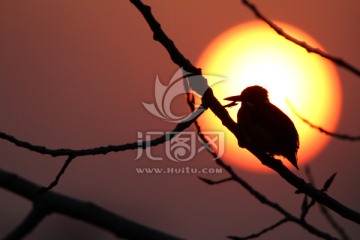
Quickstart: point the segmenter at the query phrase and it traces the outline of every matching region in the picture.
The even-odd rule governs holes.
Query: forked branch
[[[275,171],[298,190],[306,194],[312,198],[336,212],[345,218],[355,222],[360,223],[360,214],[337,201],[325,193],[313,187],[313,186],[297,176],[284,166],[280,160],[277,160],[265,153],[260,151],[254,146],[250,145],[247,149],[261,161],[265,165],[269,167]],[[168,38],[161,28],[160,24],[156,20],[154,16],[152,15],[150,7],[145,5],[139,0],[130,0],[137,8],[145,18],[156,37],[154,39],[160,42],[165,47],[172,59],[176,59],[175,65],[176,64],[181,67],[186,65],[189,69],[184,68],[185,70],[195,74],[197,68],[192,65],[189,60],[186,59],[175,46],[171,40],[172,45],[171,48],[167,47],[170,38]],[[203,86],[207,86],[207,89],[203,95],[202,100],[204,105],[210,108],[217,117],[221,120],[223,125],[226,127],[238,138],[242,138],[242,131],[233,120],[225,108],[220,103],[213,94],[212,89],[208,86],[205,78],[197,78],[197,80],[202,82],[196,84]],[[193,87],[192,82],[190,82],[190,86]],[[203,93],[199,92],[197,93],[201,94]]]
[[[122,217],[113,213],[90,202],[80,200],[53,192],[48,192],[41,194],[39,194],[43,188],[23,178],[0,169],[0,187],[4,188],[21,196],[33,202],[34,207],[21,224],[4,239],[19,239],[31,232],[44,217],[52,213],[62,214],[99,227],[113,233],[120,238],[129,239],[133,239],[174,240],[179,238],[174,237],[156,230],[147,227]]]

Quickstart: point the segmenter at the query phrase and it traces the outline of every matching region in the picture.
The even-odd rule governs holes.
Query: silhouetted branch
[[[328,211],[327,208],[320,204],[318,205],[320,210],[324,216],[330,224],[338,233],[342,238],[344,240],[350,240],[350,238],[347,234],[345,230],[338,224]],[[306,167],[305,170],[307,176],[309,180],[312,184],[316,184],[314,182],[314,179],[312,175],[309,167]],[[326,182],[323,189],[327,188],[326,189],[325,192],[330,185],[334,178],[336,173],[332,175]]]
[[[131,0],[145,18],[154,34],[154,40],[158,41],[165,47],[174,63],[183,68],[191,74],[198,75],[198,78],[189,80],[191,89],[202,95],[203,104],[198,109],[194,110],[188,119],[178,124],[173,131],[150,141],[141,141],[119,145],[111,145],[104,147],[77,150],[71,149],[50,149],[46,147],[32,144],[18,139],[5,133],[0,132],[0,138],[11,142],[17,146],[33,151],[55,157],[64,156],[68,157],[55,179],[48,187],[43,188],[13,174],[8,173],[0,169],[0,186],[26,198],[33,202],[34,207],[21,224],[14,229],[7,237],[7,239],[17,239],[27,235],[38,225],[45,216],[52,213],[60,213],[100,227],[112,232],[117,236],[128,239],[178,239],[128,220],[91,203],[82,201],[49,191],[57,184],[73,159],[80,156],[95,155],[141,148],[145,148],[161,144],[173,138],[179,133],[188,127],[209,107],[228,129],[239,139],[243,137],[241,127],[234,122],[226,110],[215,97],[205,78],[201,76],[201,69],[195,67],[179,51],[172,40],[166,36],[161,27],[152,14],[150,8],[138,0]],[[360,224],[360,214],[343,205],[298,177],[285,167],[280,160],[275,159],[250,144],[246,148],[253,154],[265,165],[276,171],[287,181],[300,191],[310,196],[313,200],[325,205],[344,217]],[[336,239],[328,234],[321,231],[309,224],[304,219],[300,219],[292,215],[279,205],[271,201],[254,189],[234,172],[231,167],[227,165],[212,152],[215,157],[217,163],[221,166],[230,174],[229,178],[217,181],[201,178],[200,179],[209,184],[218,184],[232,180],[238,183],[258,200],[283,214],[285,218],[260,232],[247,237],[260,235],[279,226],[288,220],[300,225],[313,234],[326,239]],[[340,59],[334,58],[335,60],[329,59],[359,75],[359,71]],[[305,43],[298,43],[310,52],[314,52],[322,56],[322,52],[309,46]],[[275,25],[271,26],[280,34],[286,37],[289,36]],[[207,142],[198,125],[195,125],[204,142]],[[255,13],[260,14],[255,7],[244,0],[244,3],[254,7]],[[192,96],[188,94],[188,103],[193,102]]]
[[[60,170],[53,182],[50,183],[47,187],[42,189],[41,192],[47,192],[49,191],[57,185],[61,177],[65,172],[67,168],[72,161],[75,157],[71,156],[69,156]]]
[[[149,6],[145,5],[139,0],[129,0],[140,12],[144,17],[153,32],[153,39],[160,42],[166,49],[170,56],[172,61],[180,67],[181,67],[188,72],[196,74],[201,76],[201,69],[196,67],[187,59],[184,56],[176,47],[173,41],[169,38],[167,36],[162,29],[160,24],[151,13],[151,9]]]
[[[172,139],[185,129],[187,128],[204,112],[205,108],[201,105],[198,109],[193,112],[188,118],[181,122],[170,132],[168,132],[161,136],[152,140],[148,141],[140,141],[118,145],[112,145],[100,147],[85,149],[63,149],[65,148],[57,149],[50,149],[44,146],[34,145],[28,142],[20,140],[4,132],[0,132],[0,138],[8,141],[14,144],[19,147],[25,148],[32,151],[42,154],[50,155],[54,157],[63,156],[70,156],[74,157],[105,154],[112,152],[116,152],[128,150],[133,150],[139,148],[146,148],[156,146]]]
[[[272,202],[268,199],[262,194],[254,189],[254,188],[241,178],[233,171],[231,167],[227,165],[219,158],[215,152],[208,149],[208,152],[216,159],[216,163],[226,170],[230,175],[230,177],[215,181],[213,180],[198,176],[199,179],[206,183],[210,185],[215,185],[223,183],[230,181],[235,181],[243,187],[252,195],[258,200],[262,203],[271,207],[280,213],[284,215],[285,218],[276,223],[269,227],[264,229],[258,233],[253,234],[248,236],[244,238],[240,238],[235,236],[229,236],[229,238],[238,239],[249,239],[258,237],[265,233],[278,227],[287,221],[291,221],[296,223],[304,228],[314,235],[321,237],[325,239],[337,239],[326,233],[321,231],[313,226],[307,223],[303,217],[298,218],[292,215],[276,203]],[[211,145],[202,133],[201,128],[197,121],[195,121],[194,124],[197,130],[199,136],[204,143],[211,146]],[[192,101],[189,95],[187,95],[187,101],[190,109],[193,109]],[[326,186],[329,187],[334,178],[334,174],[327,182]],[[307,195],[304,196],[307,197]]]
[[[232,236],[228,236],[229,239],[238,240],[246,240],[255,238],[259,237],[264,234],[268,232],[269,231],[273,230],[278,227],[284,223],[288,222],[288,219],[286,218],[284,218],[282,219],[276,223],[264,229],[257,233],[249,235],[250,236],[242,237]]]
[[[281,28],[262,14],[255,5],[251,3],[247,0],[242,0],[243,4],[249,8],[256,16],[256,17],[260,19],[266,23],[275,31],[280,35],[282,36],[288,40],[301,47],[302,47],[310,53],[314,53],[331,61],[339,66],[343,67],[358,76],[360,76],[360,70],[348,63],[342,59],[333,56],[317,48],[315,48],[311,46],[305,42],[297,39],[288,34]]]
[[[34,208],[21,224],[8,236],[8,239],[17,239],[29,233],[34,229],[44,216],[53,213],[57,213],[65,215],[96,226],[113,233],[118,237],[126,239],[133,239],[174,240],[179,238],[174,237],[156,230],[147,227],[122,217],[111,212],[92,203],[83,201],[53,192],[47,192],[43,194],[39,194],[42,188],[42,187],[31,182],[14,174],[12,174],[0,169],[0,186],[6,189],[26,198],[34,203]]]
[[[312,198],[336,212],[345,218],[355,222],[360,223],[360,214],[340,203],[323,192],[315,188],[297,176],[284,166],[281,161],[276,159],[261,151],[250,143],[246,148],[264,164],[274,170],[288,182],[300,191],[306,194]],[[154,34],[154,39],[158,41],[166,48],[172,59],[177,59],[175,63],[181,67],[186,65],[188,69],[184,68],[187,71],[193,73],[199,73],[195,70],[198,69],[192,65],[189,60],[183,57],[174,45],[173,41],[170,40],[162,30],[159,23],[156,20],[152,14],[150,7],[145,5],[139,0],[130,0],[142,14],[148,23]],[[208,86],[205,78],[197,78],[198,83],[196,84],[196,88],[193,88],[194,81],[189,83],[192,89],[202,96],[203,105],[211,109],[214,114],[221,120],[223,125],[229,129],[234,134],[238,140],[243,138],[243,132],[240,126],[236,124],[227,111],[214,96],[212,89]],[[197,91],[198,86],[202,86],[200,90],[207,89],[205,93]],[[178,59],[177,56],[181,56]]]
[[[319,126],[317,126],[313,124],[308,120],[303,117],[299,114],[288,100],[286,100],[287,103],[293,113],[305,123],[309,125],[312,128],[319,130],[320,132],[333,137],[340,139],[352,141],[358,141],[360,140],[360,136],[352,136],[344,134],[334,133],[328,131]]]
[[[306,215],[310,209],[316,202],[314,199],[308,204],[306,206],[305,202],[307,198],[307,197],[305,194],[304,203],[302,209],[301,219],[305,219]],[[330,177],[325,183],[322,189],[320,190],[324,192],[328,190],[328,189],[332,183],[336,175],[336,173],[335,173],[330,176]],[[309,173],[310,171],[308,167],[306,167],[306,173]],[[313,182],[311,181],[310,181],[311,183]]]
[[[342,240],[350,240],[350,239],[345,230],[345,229],[340,226],[332,216],[327,209],[327,208],[321,205],[319,205],[319,208],[322,213],[327,220],[328,221],[335,231],[337,231],[340,236],[341,236]]]
[[[6,240],[16,240],[21,239],[30,233],[34,229],[35,229],[38,224],[42,221],[47,214],[47,213],[37,208],[33,208],[23,221],[23,222],[18,225],[9,235],[4,238]]]
[[[208,152],[216,158],[216,163],[224,169],[230,174],[230,177],[220,180],[216,181],[201,177],[197,177],[204,182],[210,185],[215,185],[226,182],[230,181],[234,181],[241,185],[244,188],[259,201],[264,204],[272,208],[280,213],[284,216],[284,219],[265,229],[257,233],[244,238],[235,237],[233,236],[229,238],[236,239],[248,239],[257,237],[275,228],[288,221],[293,222],[299,225],[311,233],[319,237],[326,239],[336,239],[336,238],[318,229],[305,221],[305,219],[298,218],[287,211],[278,204],[269,200],[267,197],[256,190],[249,184],[243,179],[237,175],[229,165],[227,165],[220,159],[217,156],[212,150]],[[199,134],[203,141],[209,144],[207,140],[203,135],[204,134]],[[195,124],[200,131],[201,132],[200,126],[196,122]]]
[[[258,146],[254,146],[250,143],[246,148],[248,150],[255,156],[265,165],[275,171],[287,181],[301,192],[306,194],[320,203],[326,206],[339,214],[345,218],[355,222],[360,223],[360,214],[357,212],[345,206],[325,193],[317,189],[310,184],[307,183],[302,179],[297,176],[284,166],[282,162],[256,148]],[[217,117],[221,119],[224,125],[238,138],[241,136],[238,131],[239,129],[234,130],[232,125],[226,125],[228,118],[228,114],[223,116],[224,109],[220,103],[216,100],[210,88],[209,91],[205,92],[203,99],[205,105],[210,106],[210,109],[214,112]],[[223,119],[224,117],[226,118],[225,122]]]
[[[216,181],[202,177],[198,176],[199,179],[206,183],[210,185],[215,185],[231,181],[235,180],[231,177],[219,180]]]
[[[0,138],[4,139],[15,144],[16,146],[25,148],[31,151],[37,152],[37,153],[50,155],[54,157],[63,156],[68,156],[68,158],[54,180],[50,183],[48,187],[43,188],[41,192],[46,192],[55,187],[58,183],[61,177],[65,172],[65,171],[74,158],[81,156],[93,155],[106,154],[112,152],[116,152],[120,151],[131,150],[139,148],[146,148],[158,145],[170,140],[177,136],[181,132],[192,124],[205,110],[202,104],[196,110],[192,112],[188,118],[181,122],[170,132],[165,133],[165,134],[159,137],[149,141],[139,141],[131,143],[120,145],[111,145],[104,147],[98,147],[94,148],[77,150],[71,149],[50,149],[46,147],[42,146],[34,145],[28,142],[20,140],[12,136],[2,132],[0,132]]]

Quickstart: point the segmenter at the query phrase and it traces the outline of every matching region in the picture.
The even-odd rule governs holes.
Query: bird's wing
[[[254,110],[252,112],[252,121],[267,131],[271,137],[278,143],[282,145],[288,145],[293,148],[297,150],[299,146],[299,139],[298,134],[294,125],[290,118],[274,105],[270,103],[266,104],[263,104],[259,106],[254,106]]]

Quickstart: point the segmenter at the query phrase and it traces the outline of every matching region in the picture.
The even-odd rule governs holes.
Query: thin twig
[[[112,152],[116,152],[128,150],[133,150],[139,148],[146,148],[158,145],[170,140],[176,136],[185,129],[189,127],[206,109],[202,105],[194,111],[188,118],[181,122],[170,132],[168,132],[161,136],[152,140],[148,141],[140,141],[118,145],[112,145],[106,146],[87,149],[82,149],[78,150],[74,149],[50,149],[44,146],[35,145],[25,141],[20,140],[4,132],[0,132],[0,138],[8,141],[14,144],[19,147],[25,148],[32,151],[42,154],[50,155],[54,157],[63,156],[71,156],[75,157],[91,155],[95,155],[106,154]]]
[[[228,236],[229,239],[236,240],[246,240],[250,239],[257,238],[266,233],[269,231],[273,230],[278,227],[284,223],[288,222],[289,220],[286,218],[284,218],[274,224],[264,229],[257,233],[255,233],[245,237],[232,236]]]
[[[215,185],[223,183],[230,181],[234,181],[241,185],[244,188],[259,201],[264,204],[269,206],[277,211],[282,214],[285,218],[277,223],[266,229],[257,234],[253,234],[253,236],[259,236],[279,226],[287,221],[291,221],[296,223],[304,228],[311,233],[317,236],[321,237],[325,239],[336,239],[336,238],[324,232],[309,224],[303,219],[297,218],[288,212],[278,204],[271,201],[265,196],[256,190],[249,184],[244,180],[237,175],[230,166],[225,164],[217,155],[214,151],[210,151],[207,147],[208,152],[216,159],[216,163],[224,169],[230,174],[230,177],[216,181],[205,178],[198,176],[199,179],[210,185]],[[194,124],[197,130],[197,132],[201,140],[206,144],[211,146],[211,145],[202,133],[201,128],[197,121],[195,121]],[[193,107],[190,96],[187,94],[187,102],[191,110]]]
[[[305,206],[305,204],[302,208],[302,210],[301,219],[305,219],[305,218],[311,207],[315,205],[316,201],[317,200],[312,199],[310,203]],[[323,188],[320,190],[324,192],[328,190],[336,176],[337,173],[333,173],[324,184]],[[310,168],[307,166],[305,171],[308,176],[312,173],[310,173]],[[304,205],[306,200],[307,195],[305,195],[304,203]],[[312,177],[310,182],[313,183],[313,180]]]
[[[301,41],[293,37],[287,33],[264,15],[258,9],[255,5],[251,3],[247,0],[242,0],[242,3],[246,6],[254,13],[256,17],[260,19],[266,23],[278,34],[297,45],[306,49],[309,53],[313,53],[317,54],[322,57],[327,59],[340,66],[348,70],[358,76],[360,76],[360,70],[348,63],[342,59],[337,57],[335,57],[317,48],[315,48],[303,41]]]
[[[67,168],[72,161],[75,157],[73,156],[69,156],[58,173],[55,179],[46,187],[41,190],[41,193],[44,193],[49,191],[55,187],[58,183],[61,177],[65,172]]]
[[[209,179],[199,176],[198,177],[199,179],[206,183],[210,185],[215,185],[231,181],[235,180],[231,177],[226,178],[219,180],[215,180],[217,181]]]
[[[316,129],[322,133],[323,133],[332,137],[333,137],[344,140],[354,141],[358,141],[360,140],[360,136],[351,136],[351,135],[335,133],[328,131],[321,127],[315,125],[308,120],[301,116],[295,109],[292,105],[289,100],[286,99],[286,102],[290,108],[293,113],[300,119],[305,123],[309,125],[312,128]]]
[[[93,155],[106,154],[110,152],[115,152],[129,150],[129,149],[146,148],[158,145],[163,143],[172,139],[185,129],[191,125],[206,109],[201,104],[197,109],[193,111],[188,118],[181,122],[175,127],[173,131],[165,133],[165,134],[155,139],[148,141],[139,141],[131,143],[120,145],[112,145],[105,147],[99,147],[95,148],[78,150],[70,149],[50,149],[43,146],[34,145],[28,142],[23,141],[5,133],[0,132],[0,138],[4,139],[15,144],[16,146],[25,148],[38,153],[50,155],[54,157],[61,156],[68,156],[68,158],[53,181],[46,187],[41,190],[40,193],[44,193],[49,191],[57,185],[61,177],[65,172],[67,168],[74,158],[80,156]]]
[[[318,204],[320,210],[325,218],[330,224],[338,233],[342,238],[344,240],[350,240],[350,238],[347,234],[344,228],[339,225],[331,215],[328,211],[327,208],[320,204]],[[314,179],[311,172],[310,168],[308,166],[305,168],[305,172],[310,182],[315,185]],[[326,182],[323,189],[327,189],[325,191],[327,190],[333,180],[335,176],[335,174],[333,174]],[[313,205],[315,203],[314,199],[310,204],[311,204]],[[306,216],[304,214],[304,217],[302,216],[300,217],[304,218]],[[310,205],[309,206],[308,208],[310,208]]]
[[[360,223],[360,213],[357,212],[347,207],[325,193],[315,188],[293,173],[283,165],[281,161],[277,160],[260,150],[255,146],[248,146],[247,149],[265,165],[277,172],[283,179],[300,191],[308,195],[336,212],[345,218],[355,222]],[[196,68],[178,51],[173,42],[166,35],[162,30],[159,24],[151,13],[151,9],[149,6],[145,5],[139,0],[130,0],[142,14],[152,30],[154,35],[154,39],[160,42],[168,52],[174,62],[179,66],[187,66],[195,71],[188,70],[184,67],[187,72],[197,74]],[[205,78],[197,78],[201,90],[205,85],[208,89],[204,92],[196,92],[202,95],[202,101],[205,106],[211,109],[212,112],[221,120],[223,125],[226,127],[239,139],[244,135],[241,126],[237,125],[226,110],[215,97],[211,88],[207,84]],[[193,84],[195,82],[190,82],[190,85],[194,91]]]

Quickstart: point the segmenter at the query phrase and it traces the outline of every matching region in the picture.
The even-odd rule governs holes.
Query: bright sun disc
[[[314,158],[321,152],[329,141],[329,137],[311,128],[297,117],[286,102],[288,101],[300,115],[313,123],[330,131],[335,131],[339,120],[342,100],[340,82],[335,68],[332,63],[315,54],[310,54],[305,50],[280,36],[267,26],[260,22],[248,22],[234,27],[224,32],[209,44],[203,52],[197,62],[197,66],[203,69],[203,74],[207,75],[209,84],[212,88],[216,97],[224,105],[230,102],[221,100],[227,97],[240,94],[243,89],[249,86],[258,85],[265,87],[269,92],[270,101],[278,107],[292,119],[298,131],[300,139],[300,148],[298,154],[298,163],[300,167]],[[225,131],[225,152],[222,158],[227,162],[247,170],[267,172],[268,168],[264,167],[261,163],[245,149],[238,147],[236,139],[228,130],[224,128],[219,120],[215,118],[211,112],[209,110],[198,119],[203,131]],[[312,46],[324,50],[322,46],[306,33],[290,25],[283,23],[277,23],[291,35],[306,42]],[[236,115],[240,104],[227,110],[236,122]],[[225,77],[225,81],[214,83],[209,75]],[[288,160],[282,162],[288,167],[292,167]]]

